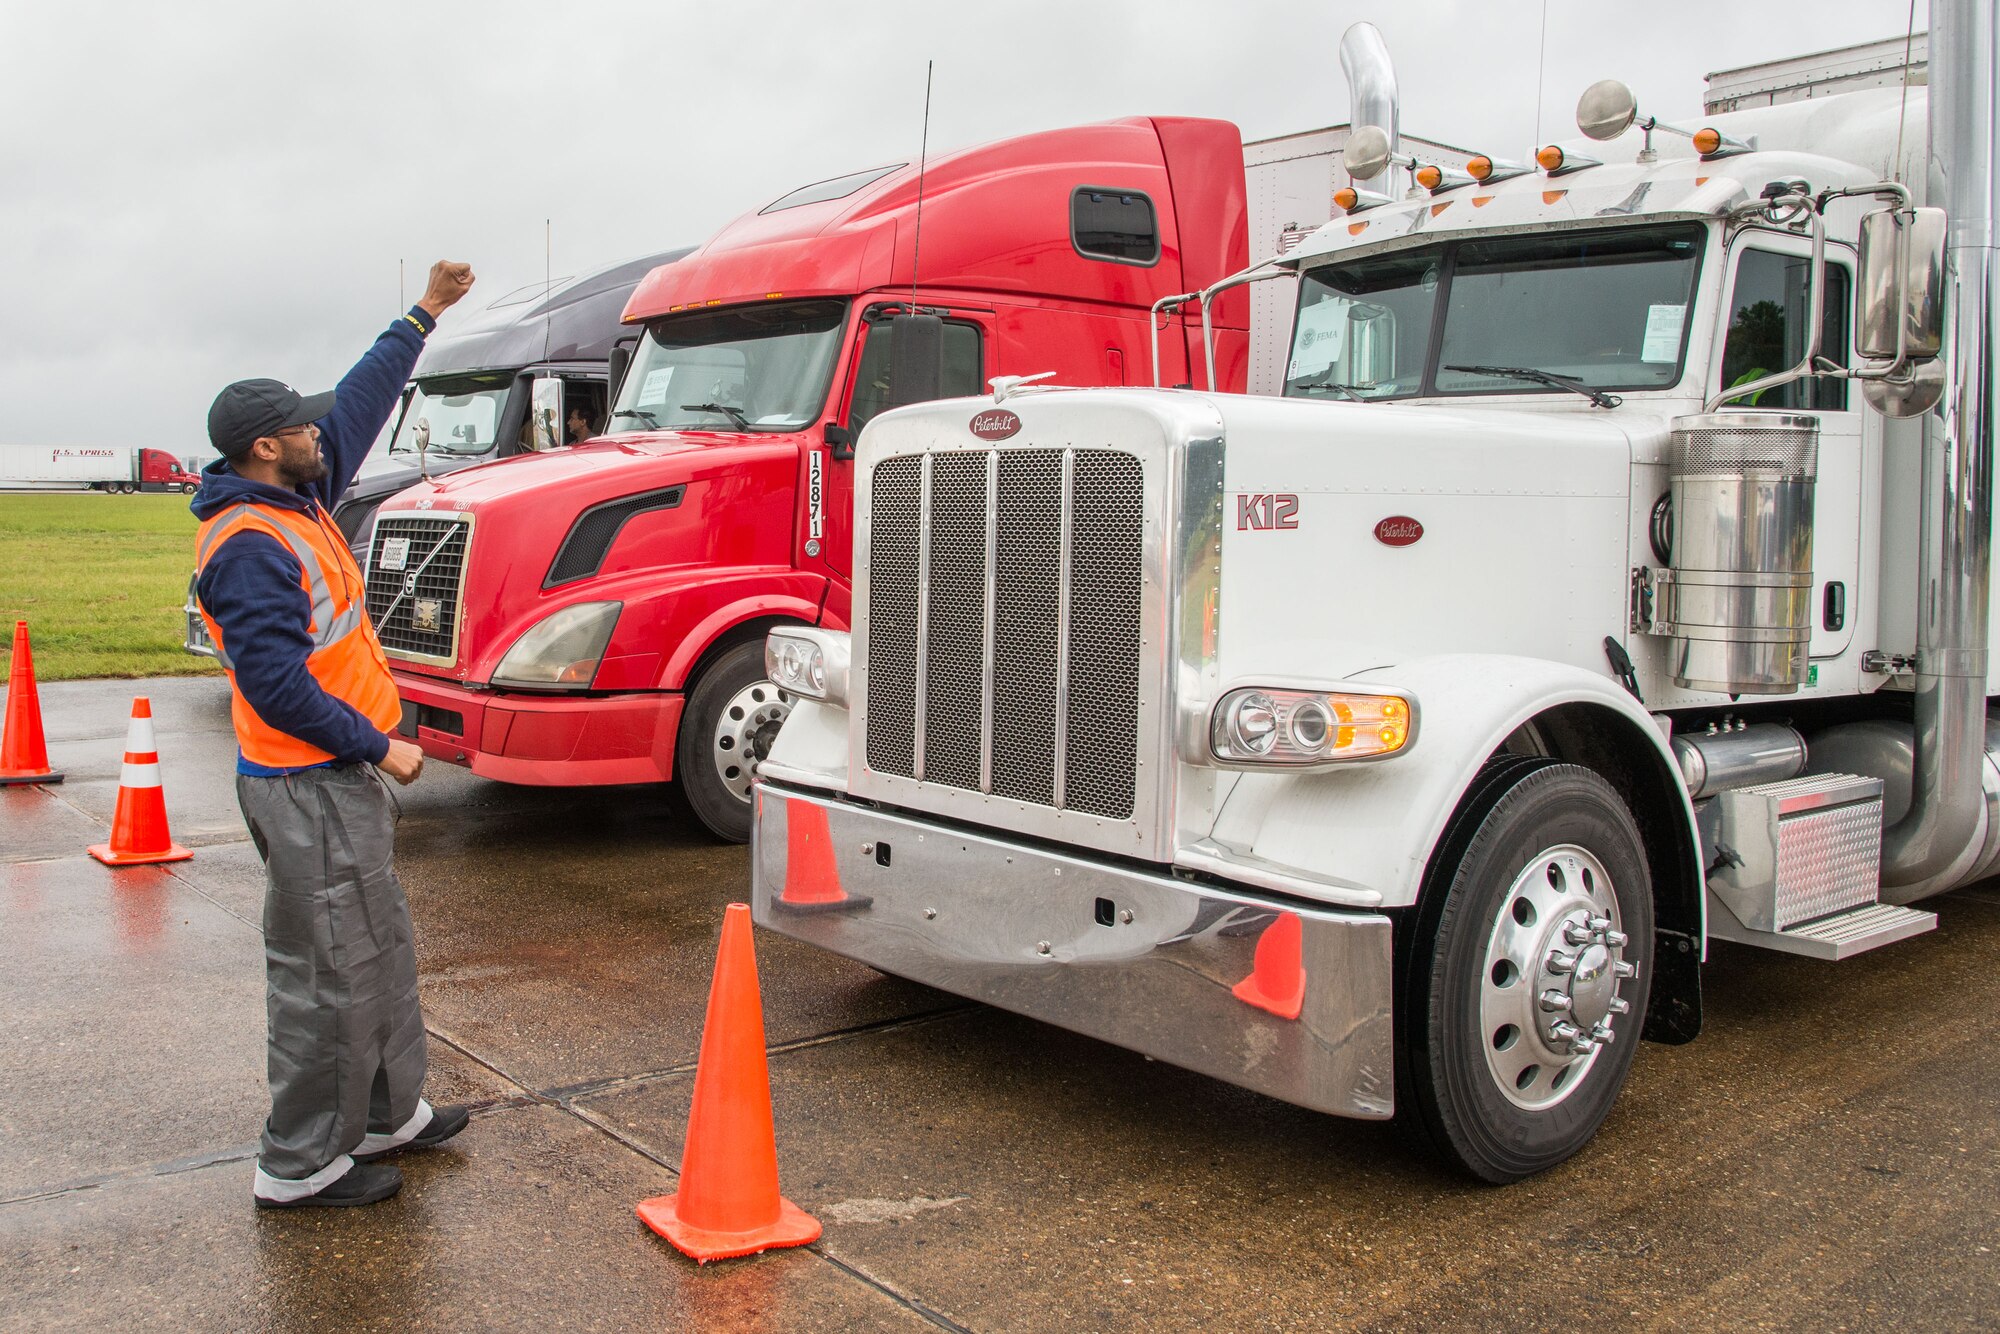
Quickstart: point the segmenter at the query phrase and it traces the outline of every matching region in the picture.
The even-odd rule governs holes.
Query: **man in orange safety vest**
[[[468,1108],[432,1106],[420,1096],[428,1062],[407,902],[391,862],[398,807],[383,775],[407,785],[421,773],[423,753],[399,735],[399,696],[366,608],[364,579],[329,512],[357,474],[439,316],[471,287],[470,266],[442,261],[432,268],[424,296],[388,328],[331,392],[307,396],[276,380],[242,380],[223,389],[209,411],[209,438],[223,457],[206,468],[195,500],[197,592],[203,618],[231,684],[239,803],[266,869],[267,1069],[271,1098],[252,1192],[259,1208],[364,1205],[395,1195],[403,1180],[395,1165],[374,1161],[393,1152],[435,1146],[465,1127]]]

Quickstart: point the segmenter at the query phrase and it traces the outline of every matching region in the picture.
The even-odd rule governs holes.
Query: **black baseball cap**
[[[212,445],[224,456],[233,460],[246,454],[257,439],[321,420],[333,410],[335,399],[333,390],[307,396],[274,379],[249,379],[230,384],[218,394],[208,414],[208,432]]]

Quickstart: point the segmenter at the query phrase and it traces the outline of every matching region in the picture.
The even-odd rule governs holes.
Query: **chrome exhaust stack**
[[[1948,389],[1939,409],[1925,418],[1912,803],[1906,816],[1884,832],[1882,900],[1904,903],[1951,888],[1968,869],[1982,811],[1993,501],[1994,367],[1992,319],[2000,297],[2000,262],[1996,262],[1995,74],[2000,45],[1992,0],[1932,0],[1929,202],[1945,206],[1949,223],[1946,251]]]
[[[1340,41],[1339,60],[1350,91],[1350,133],[1368,125],[1386,133],[1388,154],[1400,154],[1399,99],[1395,72],[1384,40],[1375,25],[1364,21],[1349,25]],[[1384,193],[1391,198],[1401,197],[1395,181],[1395,167],[1391,165],[1384,180]]]

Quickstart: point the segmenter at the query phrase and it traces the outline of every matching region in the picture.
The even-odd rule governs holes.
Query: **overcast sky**
[[[802,183],[917,154],[927,58],[936,62],[930,141],[935,149],[1129,114],[1188,114],[1232,119],[1250,140],[1346,121],[1349,96],[1336,59],[1340,33],[1361,18],[1381,28],[1398,71],[1404,132],[1519,157],[1541,139],[1572,137],[1576,95],[1602,76],[1626,80],[1648,114],[1697,116],[1706,72],[1904,33],[1909,0],[1815,0],[1807,6],[1692,0],[1669,6],[1547,0],[1545,72],[1536,98],[1543,16],[1538,0],[1396,0],[1396,4],[1165,0],[1013,0],[1013,4],[577,0],[573,4],[349,0],[336,4],[0,0],[0,444],[126,443],[205,453],[205,408],[223,382],[271,374],[310,390],[331,384],[398,310],[398,259],[413,301],[432,258],[466,258],[480,275],[468,308],[543,276],[544,219],[551,219],[557,275],[703,239],[727,221]]]

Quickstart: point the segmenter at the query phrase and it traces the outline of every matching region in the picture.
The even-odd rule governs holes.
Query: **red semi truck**
[[[400,493],[378,512],[366,596],[404,700],[403,730],[430,755],[497,780],[536,785],[628,784],[676,780],[694,813],[720,838],[747,838],[751,773],[791,705],[764,677],[763,637],[777,623],[847,627],[850,615],[852,442],[873,414],[908,401],[981,392],[994,376],[1049,373],[1066,385],[1152,384],[1156,322],[1161,384],[1208,386],[1199,315],[1153,314],[1160,299],[1206,287],[1246,266],[1244,152],[1237,127],[1212,119],[1134,118],[1019,138],[807,185],[730,224],[692,255],[654,271],[635,291],[624,318],[645,331],[619,382],[606,437],[569,450],[474,467]],[[1211,305],[1217,387],[1240,392],[1246,379],[1248,303],[1238,289]]]

